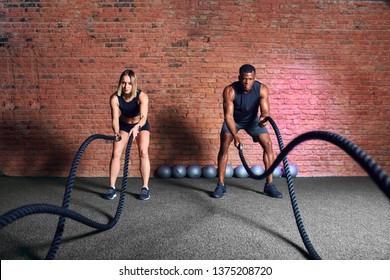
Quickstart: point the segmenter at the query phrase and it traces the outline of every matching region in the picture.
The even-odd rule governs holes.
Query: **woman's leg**
[[[148,187],[150,175],[150,163],[148,150],[150,141],[150,132],[146,130],[142,130],[136,138],[139,152],[140,164],[140,169],[143,185],[143,187],[149,188]]]
[[[110,164],[110,175],[109,173],[110,180],[109,178],[110,183],[110,187],[115,188],[115,184],[118,176],[119,174],[121,164],[120,164],[123,151],[128,143],[129,135],[127,132],[121,130],[119,133],[122,138],[120,141],[114,141],[113,143],[113,147],[111,159]]]

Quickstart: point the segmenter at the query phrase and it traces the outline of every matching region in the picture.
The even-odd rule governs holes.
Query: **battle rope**
[[[99,223],[69,209],[71,194],[75,179],[76,174],[82,155],[89,144],[95,139],[114,140],[118,141],[121,139],[114,136],[108,136],[99,134],[95,134],[87,138],[80,147],[74,159],[68,179],[64,195],[62,207],[49,204],[33,204],[20,207],[12,210],[0,216],[0,230],[6,226],[19,219],[29,215],[43,213],[58,215],[60,216],[54,238],[50,249],[46,256],[46,259],[54,259],[57,251],[61,243],[65,225],[66,218],[69,218],[88,226],[96,229],[102,231],[108,230],[115,226],[121,215],[123,208],[127,184],[128,167],[130,155],[130,150],[132,143],[132,137],[130,137],[126,148],[123,172],[122,187],[118,205],[115,216],[106,224]]]
[[[367,172],[372,179],[386,195],[390,199],[390,178],[381,167],[380,167],[363,151],[356,145],[345,138],[337,134],[325,131],[312,131],[300,135],[294,139],[284,148],[284,144],[277,125],[271,117],[266,117],[263,122],[269,121],[271,124],[276,134],[280,150],[280,153],[268,169],[261,175],[255,175],[249,167],[243,154],[243,148],[241,144],[238,145],[239,155],[244,167],[251,178],[258,180],[263,179],[270,175],[279,164],[283,161],[284,169],[284,173],[286,178],[292,206],[299,232],[306,248],[313,259],[321,259],[311,243],[305,230],[299,210],[291,175],[289,168],[288,161],[286,156],[298,145],[303,142],[309,140],[322,140],[333,144],[344,150],[349,155]]]
[[[269,168],[262,175],[258,176],[251,171],[244,158],[242,145],[238,145],[240,159],[251,178],[260,180],[265,178],[272,173],[282,160],[283,161],[285,174],[296,221],[301,236],[306,248],[314,259],[320,259],[320,258],[311,243],[305,231],[296,200],[294,188],[286,156],[298,145],[303,142],[309,140],[321,140],[329,142],[341,148],[361,165],[385,194],[390,198],[390,177],[364,152],[354,144],[340,135],[325,131],[312,131],[301,135],[292,140],[285,148],[278,128],[271,117],[268,117],[264,120],[270,122],[277,136],[279,145],[281,152]],[[20,207],[10,211],[0,216],[0,230],[6,226],[19,219],[29,215],[41,213],[54,214],[60,216],[56,232],[50,249],[45,259],[54,259],[61,242],[65,224],[65,218],[69,218],[101,231],[111,229],[118,221],[123,209],[127,183],[127,178],[130,150],[132,142],[132,138],[130,137],[125,154],[125,161],[123,171],[122,187],[117,210],[114,218],[106,224],[98,223],[69,209],[70,200],[72,188],[74,184],[75,176],[80,160],[87,146],[95,139],[116,140],[120,140],[114,137],[96,134],[89,137],[80,147],[74,159],[68,179],[63,201],[62,207],[49,204],[33,204]]]

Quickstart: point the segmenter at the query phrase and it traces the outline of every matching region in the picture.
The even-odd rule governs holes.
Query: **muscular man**
[[[265,126],[267,123],[263,121],[270,113],[269,94],[267,86],[256,81],[256,70],[252,65],[246,64],[240,67],[238,81],[233,83],[225,88],[223,92],[223,99],[224,121],[220,135],[220,148],[218,156],[218,184],[211,197],[220,198],[226,193],[226,187],[224,183],[229,147],[232,140],[237,148],[241,141],[237,133],[239,130],[243,129],[252,137],[254,142],[258,142],[263,149],[263,160],[266,171],[270,167],[275,158],[272,147],[270,136]],[[266,179],[264,189],[264,193],[275,198],[282,198],[282,194],[277,189],[273,181],[273,177],[271,173]],[[260,117],[259,114],[259,107],[260,109]]]

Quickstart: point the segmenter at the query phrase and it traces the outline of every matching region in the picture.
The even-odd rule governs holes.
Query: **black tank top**
[[[231,84],[232,87],[235,93],[234,104],[234,119],[236,123],[245,124],[252,122],[258,115],[258,112],[260,104],[260,92],[261,82],[255,81],[253,86],[250,92],[245,95],[242,85],[238,81]]]
[[[119,106],[120,110],[122,115],[128,118],[132,118],[140,115],[139,95],[141,91],[142,90],[137,90],[137,94],[135,98],[129,102],[126,102],[123,97],[124,96],[118,96]]]

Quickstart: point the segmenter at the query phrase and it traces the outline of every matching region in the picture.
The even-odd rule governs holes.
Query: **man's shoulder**
[[[237,91],[239,91],[240,87],[240,82],[238,81],[236,81],[232,83],[225,88],[225,90],[233,91],[235,93]]]
[[[225,87],[223,93],[223,97],[225,101],[228,100],[233,100],[235,97],[235,92],[232,86],[233,85],[229,85]]]
[[[229,91],[233,90],[233,84],[230,84],[228,85],[224,88],[225,93],[227,91]]]
[[[254,86],[260,88],[262,84],[260,81],[256,80],[255,79]]]

